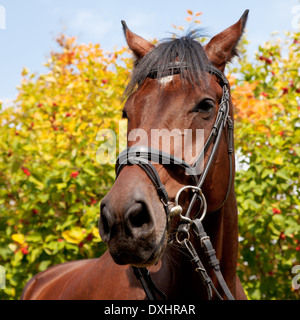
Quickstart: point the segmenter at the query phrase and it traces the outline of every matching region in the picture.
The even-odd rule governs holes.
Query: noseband
[[[183,160],[165,152],[144,146],[135,146],[125,149],[119,156],[117,160],[115,169],[117,178],[124,167],[128,165],[137,165],[145,172],[152,182],[156,189],[164,208],[168,222],[172,216],[180,215],[180,222],[176,235],[176,239],[187,251],[199,274],[202,281],[207,288],[208,298],[211,299],[213,290],[218,298],[223,299],[214,286],[203,265],[195,249],[190,241],[190,229],[198,237],[210,264],[214,271],[221,287],[228,299],[234,299],[227,286],[221,273],[218,259],[209,238],[205,232],[201,221],[203,220],[206,214],[207,207],[205,197],[201,189],[205,180],[219,145],[220,140],[223,130],[227,124],[228,142],[229,170],[229,180],[226,194],[224,200],[216,210],[223,206],[229,194],[232,181],[233,128],[233,123],[229,114],[229,90],[228,86],[229,82],[223,73],[212,65],[206,65],[205,71],[217,77],[223,90],[223,93],[215,121],[208,138],[203,148],[197,157],[194,164],[190,165]],[[167,165],[172,165],[177,167],[187,175],[191,176],[194,184],[185,186],[178,191],[175,200],[175,205],[169,201],[168,194],[154,166],[151,162]],[[164,294],[156,288],[146,268],[141,268],[133,267],[135,274],[142,284],[148,298],[155,299],[157,292],[161,297],[165,298]],[[182,192],[190,188],[194,193],[185,214],[182,213],[183,209],[179,204],[179,197]],[[166,72],[163,76],[179,74],[183,68],[189,67],[176,62],[169,65]],[[200,205],[199,212],[191,219],[191,212],[197,200],[200,200]],[[211,150],[200,176],[198,171],[204,160],[204,154],[205,156],[211,146]],[[147,77],[156,78],[158,73],[158,69],[153,69]],[[196,218],[200,212],[201,214],[200,218]]]

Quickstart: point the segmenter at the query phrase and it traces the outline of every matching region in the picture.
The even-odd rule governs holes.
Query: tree
[[[0,140],[0,264],[6,269],[6,290],[0,290],[0,296],[6,298],[18,298],[26,282],[35,274],[55,264],[77,259],[99,257],[106,248],[100,239],[97,226],[99,214],[99,203],[114,182],[114,165],[99,165],[96,160],[96,151],[100,144],[97,140],[97,132],[101,129],[109,128],[116,130],[122,104],[121,99],[128,73],[129,59],[124,57],[125,48],[111,53],[105,53],[98,44],[78,45],[75,38],[67,38],[61,34],[57,40],[61,50],[52,53],[46,65],[48,72],[39,76],[32,74],[25,68],[22,73],[23,78],[14,106],[1,111]]]
[[[285,41],[272,39],[259,48],[254,60],[249,61],[244,52],[237,68],[232,70],[231,82],[233,101],[235,108],[235,137],[236,147],[242,168],[236,172],[236,192],[239,211],[240,247],[239,274],[250,298],[255,299],[299,299],[299,291],[295,291],[292,286],[292,266],[300,264],[300,254],[299,195],[300,189],[299,185],[300,129],[299,117],[300,103],[299,97],[300,89],[299,71],[300,55],[299,39],[300,33],[286,33]]]

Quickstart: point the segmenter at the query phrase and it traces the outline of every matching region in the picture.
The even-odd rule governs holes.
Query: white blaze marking
[[[169,76],[162,77],[162,78],[158,80],[160,84],[161,84],[165,85],[173,80],[173,75],[169,75]]]

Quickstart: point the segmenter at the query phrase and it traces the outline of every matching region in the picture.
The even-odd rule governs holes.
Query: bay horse
[[[215,36],[203,47],[198,40],[199,34],[196,30],[184,36],[162,41],[156,46],[134,33],[122,22],[126,40],[136,59],[131,79],[126,90],[127,99],[123,111],[123,118],[128,119],[128,135],[127,148],[119,155],[116,166],[116,181],[101,203],[99,230],[102,240],[108,244],[108,250],[99,258],[69,262],[53,266],[33,277],[25,286],[21,299],[92,299],[111,300],[158,298],[177,299],[247,299],[236,272],[238,253],[238,217],[234,186],[233,109],[228,81],[224,74],[225,65],[237,54],[237,46],[245,27],[248,15],[247,9],[237,22]],[[163,148],[161,139],[149,148],[149,143],[154,134],[153,129],[171,131],[173,135],[167,153]],[[203,137],[202,149],[197,152],[196,129],[202,129]],[[177,141],[187,141],[185,128],[190,130],[192,139],[178,148]],[[189,153],[179,157],[178,152],[187,148]],[[136,134],[139,128],[146,136]],[[135,131],[135,138],[129,135]]]

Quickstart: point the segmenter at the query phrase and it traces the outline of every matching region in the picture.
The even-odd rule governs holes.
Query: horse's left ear
[[[234,56],[238,55],[237,48],[238,43],[243,33],[246,23],[248,15],[249,10],[246,10],[241,17],[239,21],[222,32],[213,37],[204,47],[207,55],[213,65],[223,72],[225,68],[227,62],[231,61]]]
[[[141,58],[149,52],[155,47],[153,44],[141,37],[132,32],[127,26],[126,22],[122,20],[121,22],[123,27],[124,34],[128,45],[129,47],[133,52],[137,59]]]

